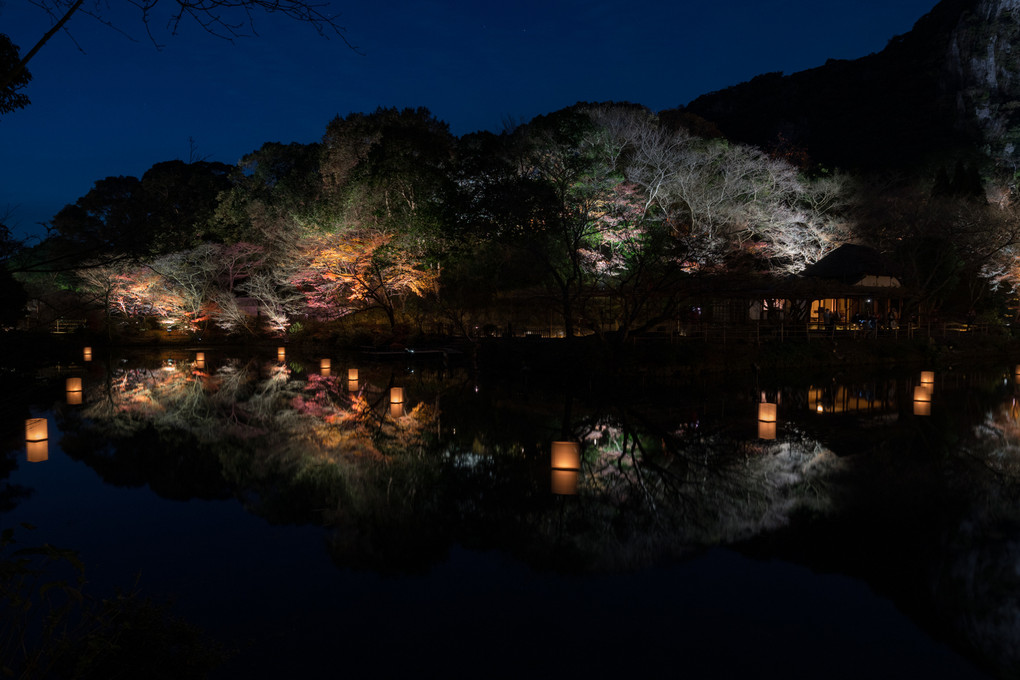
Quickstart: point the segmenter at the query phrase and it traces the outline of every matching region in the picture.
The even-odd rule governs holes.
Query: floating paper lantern
[[[347,372],[347,376],[349,381],[358,381],[359,377],[359,372],[357,368],[349,368]]]
[[[576,442],[566,441],[553,441],[551,447],[551,467],[555,469],[566,470],[580,470],[580,444]]]
[[[48,439],[48,421],[44,418],[32,418],[26,420],[26,441],[40,441]]]
[[[921,416],[931,416],[931,392],[927,386],[919,385],[914,388],[913,399],[913,409],[914,415]]]
[[[392,387],[390,390],[390,404],[402,404],[404,401],[404,392],[402,387]]]
[[[92,360],[92,347],[84,347],[83,352],[83,357],[84,361],[89,362]]]
[[[204,370],[205,368],[205,356],[203,352],[196,352],[196,368]]]
[[[923,384],[934,384],[934,371],[922,371],[921,373],[920,382]]]
[[[322,359],[320,362],[320,371],[323,376],[330,376],[331,372],[331,359]]]
[[[28,462],[42,462],[48,460],[48,424],[46,418],[33,418],[26,420],[26,457]]]
[[[766,402],[758,403],[758,436],[760,439],[773,440],[776,438],[777,430],[777,404]]]
[[[578,470],[553,469],[551,472],[551,492],[556,495],[578,495],[579,478],[580,474]]]
[[[551,445],[551,490],[554,495],[576,495],[577,493],[581,463],[579,443],[570,441],[554,441]]]
[[[286,352],[285,347],[280,346],[277,350],[277,360],[281,362],[285,361],[286,357]]]
[[[79,377],[71,377],[66,379],[66,400],[68,405],[80,405],[82,402],[83,391],[82,386],[82,379]]]

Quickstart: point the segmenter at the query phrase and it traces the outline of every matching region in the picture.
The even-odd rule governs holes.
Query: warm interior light
[[[286,357],[286,351],[284,347],[278,347],[277,353],[277,357],[278,361],[284,361]]]
[[[775,423],[777,419],[777,405],[773,403],[766,403],[759,403],[758,408],[758,420],[761,422],[766,422]]]
[[[402,387],[392,387],[390,390],[390,404],[402,404],[404,401],[404,395]]]
[[[578,491],[579,481],[579,470],[553,469],[551,472],[551,490],[554,495],[576,495]]]
[[[348,372],[348,381],[357,381],[359,378],[358,368],[349,368],[347,374]]]
[[[915,402],[931,402],[931,398],[932,394],[930,389],[924,385],[919,385],[914,387],[913,398]]]
[[[85,347],[83,351],[83,355],[84,361],[88,362],[92,360],[92,347]]]
[[[329,376],[331,372],[331,359],[322,359],[320,362],[320,371],[323,376]]]
[[[920,382],[923,384],[930,384],[934,382],[934,371],[922,371],[921,373]]]
[[[551,445],[551,467],[555,469],[566,470],[579,470],[581,466],[580,461],[580,444],[576,442],[566,441],[554,441]]]

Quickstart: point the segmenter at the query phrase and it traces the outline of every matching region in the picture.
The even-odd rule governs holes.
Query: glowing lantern
[[[285,347],[280,346],[277,350],[277,360],[281,362],[285,361],[286,357],[286,352]]]
[[[79,377],[72,377],[66,379],[66,400],[68,405],[80,405],[82,402],[82,379]]]
[[[83,351],[83,357],[84,361],[89,362],[92,360],[92,347],[85,347]]]
[[[45,462],[48,458],[48,426],[46,418],[33,418],[26,420],[26,457],[28,462]]]
[[[577,495],[579,483],[579,470],[552,469],[551,474],[551,490],[554,495]]]
[[[402,404],[404,401],[404,393],[402,387],[392,387],[390,391],[390,404]]]
[[[758,404],[758,435],[759,439],[772,440],[776,439],[777,431],[777,404],[773,403],[763,402]]]
[[[32,418],[26,420],[26,441],[42,441],[48,439],[48,421],[44,418]]]
[[[205,356],[203,352],[196,352],[196,368],[205,370]]]
[[[390,415],[394,418],[399,418],[403,417],[404,413],[404,407],[403,403],[391,403],[390,406]]]
[[[320,361],[320,371],[323,376],[330,376],[331,372],[331,360],[327,358]]]
[[[930,395],[934,390],[934,372],[930,371],[922,371],[920,377],[920,382],[922,386],[926,387]]]
[[[913,400],[913,409],[914,415],[921,416],[931,416],[931,392],[928,387],[922,385],[914,387]]]
[[[564,441],[553,441],[551,447],[551,467],[555,469],[564,470],[580,470],[580,444],[576,442]]]
[[[359,373],[357,368],[349,368],[347,374],[348,372],[348,380],[357,382],[359,379]]]
[[[567,441],[554,441],[551,445],[551,490],[554,495],[577,495],[579,473],[581,465],[580,452],[580,443]]]

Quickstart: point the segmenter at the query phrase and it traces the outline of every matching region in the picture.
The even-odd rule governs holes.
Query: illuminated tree
[[[655,209],[670,226],[691,271],[707,270],[725,263],[730,254],[752,243],[764,244],[763,256],[772,269],[795,274],[849,239],[849,226],[841,211],[847,207],[845,181],[835,176],[812,182],[799,176],[797,168],[756,149],[693,136],[682,129],[667,129],[646,115],[637,115],[625,109],[601,107],[592,111],[596,119],[617,141],[622,174],[645,192],[645,210]]]
[[[305,295],[307,307],[314,317],[333,319],[372,309],[380,309],[385,313],[392,329],[396,327],[396,317],[408,296],[423,296],[436,290],[438,272],[427,267],[410,251],[396,241],[393,234],[370,229],[338,233],[310,239],[305,246],[305,268],[294,275],[291,282]]]

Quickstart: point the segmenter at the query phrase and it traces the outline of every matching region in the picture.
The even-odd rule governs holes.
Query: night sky
[[[733,0],[729,2],[552,0],[499,2],[381,0],[370,3],[331,3],[358,54],[338,39],[321,39],[311,27],[272,15],[256,15],[257,36],[229,42],[210,36],[192,23],[172,37],[159,20],[152,28],[163,49],[154,47],[130,3],[114,2],[108,16],[130,38],[82,14],[67,24],[78,45],[64,34],[56,35],[31,62],[30,107],[0,118],[0,213],[18,237],[40,232],[35,225],[87,192],[95,180],[112,175],[140,175],[155,162],[193,157],[192,138],[198,158],[232,163],[267,141],[318,141],[332,116],[385,107],[427,107],[458,136],[481,129],[501,130],[505,121],[521,121],[582,101],[632,101],[657,111],[685,104],[696,97],[771,71],[794,72],[823,64],[829,58],[853,59],[882,49],[891,37],[906,32],[937,0],[773,0]],[[48,17],[26,0],[0,0],[0,29],[26,52],[51,25]]]

